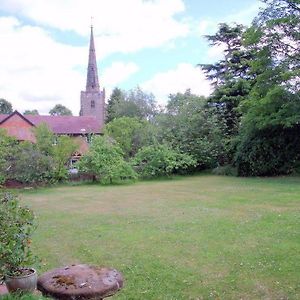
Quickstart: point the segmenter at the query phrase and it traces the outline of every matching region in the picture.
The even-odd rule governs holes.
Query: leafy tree
[[[234,25],[232,27],[225,23],[219,24],[219,29],[215,35],[210,35],[206,37],[212,46],[224,46],[224,58],[213,64],[205,64],[199,65],[205,72],[209,80],[211,80],[215,88],[208,100],[208,104],[216,108],[217,115],[221,122],[225,122],[225,134],[229,137],[237,135],[238,131],[241,114],[238,109],[239,104],[248,97],[252,85],[257,74],[250,72],[250,66],[255,56],[255,51],[247,48],[243,46],[243,36],[246,29],[243,25]]]
[[[137,87],[138,88],[133,89],[126,93],[125,93],[118,89],[114,90],[112,103],[110,104],[108,113],[107,120],[111,120],[115,118],[126,117],[135,117],[141,119],[152,120],[157,113],[156,104],[155,98],[153,94],[144,92],[141,88]]]
[[[56,143],[53,147],[53,151],[54,171],[54,176],[55,180],[62,180],[66,179],[68,175],[67,170],[67,165],[70,158],[73,153],[78,149],[79,145],[74,142],[71,137],[65,136],[61,136],[57,137]]]
[[[91,146],[87,154],[85,154],[79,162],[78,166],[80,171],[94,174],[101,183],[112,183],[127,179],[135,179],[137,176],[135,172],[130,165],[130,164],[125,161],[123,157],[123,153],[121,149],[118,145],[114,144],[112,140],[105,136],[97,136],[93,138]]]
[[[246,35],[246,41],[248,46],[256,51],[256,60],[251,63],[252,72],[259,71],[247,101],[242,104],[241,108],[243,115],[238,146],[236,156],[236,163],[240,175],[274,175],[290,173],[296,166],[299,159],[299,137],[300,107],[299,102],[300,98],[299,87],[299,32],[300,19],[299,2],[292,0],[288,1],[282,0],[275,0],[271,1],[264,1],[267,5],[266,9],[260,13],[254,24],[248,31]]]
[[[120,89],[116,87],[113,90],[109,100],[108,103],[106,111],[106,123],[108,123],[112,121],[113,119],[117,117],[116,113],[116,109],[118,106],[119,105],[125,101],[125,93]]]
[[[12,104],[6,100],[2,98],[0,98],[0,114],[11,114],[13,111]]]
[[[39,113],[37,109],[32,109],[34,110],[25,110],[23,113],[23,115],[39,115]]]
[[[134,156],[137,151],[143,146],[152,144],[155,140],[155,131],[152,124],[145,120],[141,120],[136,118],[124,117],[115,119],[107,124],[105,128],[105,132],[117,142],[123,151],[126,158]]]
[[[55,143],[56,138],[52,131],[51,131],[46,123],[43,123],[38,126],[34,128],[34,132],[36,140],[36,143],[37,147],[42,154],[53,156],[53,146]]]
[[[67,115],[71,116],[72,114],[71,110],[64,106],[60,104],[58,104],[54,106],[49,112],[50,115],[55,116],[60,116]]]
[[[140,149],[132,161],[132,163],[135,167],[137,171],[142,177],[147,178],[155,177],[159,176],[168,175],[175,173],[183,172],[187,170],[195,167],[197,163],[195,159],[191,156],[171,149],[165,145],[154,145],[150,146],[144,147]]]
[[[193,95],[188,91],[183,94],[179,93],[171,95],[166,108],[166,112],[161,114],[156,117],[155,122],[159,128],[157,134],[159,143],[165,143],[173,149],[178,149],[181,153],[185,153],[191,155],[197,160],[197,164],[199,168],[210,168],[215,166],[217,162],[223,160],[224,153],[224,137],[222,131],[222,125],[216,117],[213,107],[206,107],[206,98]]]

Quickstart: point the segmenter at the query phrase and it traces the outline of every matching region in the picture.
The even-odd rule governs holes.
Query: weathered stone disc
[[[74,300],[81,299],[102,299],[113,295],[123,287],[123,277],[117,270],[104,267],[91,266],[83,264],[79,265],[74,265],[52,270],[42,275],[38,279],[38,288],[44,295],[48,295],[58,299],[70,299]]]

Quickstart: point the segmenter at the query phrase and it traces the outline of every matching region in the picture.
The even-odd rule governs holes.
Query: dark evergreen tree
[[[106,123],[108,123],[117,117],[117,115],[116,111],[118,106],[122,104],[121,103],[125,101],[125,94],[120,88],[116,87],[113,90],[109,100],[108,103],[106,111]]]
[[[0,114],[11,114],[13,111],[12,104],[6,100],[2,98],[0,98]]]

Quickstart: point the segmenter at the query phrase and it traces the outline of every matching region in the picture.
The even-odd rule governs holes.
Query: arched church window
[[[95,108],[95,101],[93,100],[91,100],[91,108]]]

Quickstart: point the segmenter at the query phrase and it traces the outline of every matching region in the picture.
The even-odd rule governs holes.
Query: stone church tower
[[[81,92],[81,105],[80,116],[95,116],[99,122],[100,128],[103,128],[104,123],[105,105],[105,88],[101,92],[98,78],[97,65],[94,41],[93,31],[93,27],[91,25],[91,31],[89,53],[89,57],[87,73],[86,90]]]

